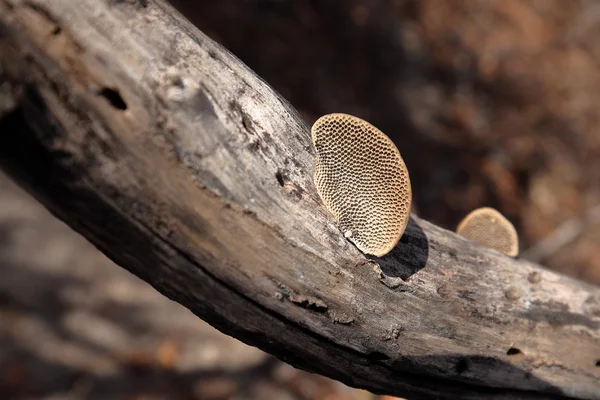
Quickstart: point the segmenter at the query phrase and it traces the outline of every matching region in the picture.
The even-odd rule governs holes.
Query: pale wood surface
[[[3,97],[0,127],[0,163],[4,169],[37,196],[42,203],[118,263],[222,331],[269,352],[298,367],[330,376],[350,385],[412,398],[600,398],[600,289],[528,263],[517,261],[477,246],[414,216],[398,246],[384,259],[367,259],[346,241],[319,200],[312,182],[313,151],[308,128],[291,106],[241,62],[196,29],[163,1],[47,0],[0,0],[0,62]]]

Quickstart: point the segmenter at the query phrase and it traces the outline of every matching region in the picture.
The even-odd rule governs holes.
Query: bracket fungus
[[[518,255],[518,237],[515,227],[498,211],[489,207],[483,207],[470,212],[459,224],[456,230],[456,233],[472,241],[505,254],[509,256],[514,257]]]
[[[391,140],[381,131],[362,119],[346,114],[337,113],[322,116],[314,124],[311,131],[313,144],[316,150],[314,180],[318,192],[327,209],[332,213],[345,237],[364,253],[381,257],[388,253],[397,243],[404,232],[409,219],[412,199],[411,186],[408,171],[399,151]]]

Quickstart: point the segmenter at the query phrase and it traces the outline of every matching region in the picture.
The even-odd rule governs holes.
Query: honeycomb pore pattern
[[[405,230],[410,214],[412,195],[408,171],[398,149],[384,133],[362,119],[346,114],[329,114],[317,119],[312,128],[312,140],[316,151],[314,179],[318,192],[325,205],[337,220],[344,235],[364,253],[382,257],[395,246]]]
[[[499,212],[493,208],[486,207],[475,210],[468,214],[457,227],[456,233],[472,241],[510,256],[514,257],[518,255],[518,235],[513,225]]]

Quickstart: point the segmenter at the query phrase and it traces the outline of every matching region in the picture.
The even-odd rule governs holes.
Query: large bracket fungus
[[[412,198],[411,186],[408,171],[399,151],[391,140],[381,131],[362,119],[346,114],[337,113],[323,116],[316,121],[312,128],[312,141],[316,151],[314,181],[320,196],[328,210],[333,214],[345,236],[363,253],[379,256],[385,255],[397,244],[407,225],[410,213]]]

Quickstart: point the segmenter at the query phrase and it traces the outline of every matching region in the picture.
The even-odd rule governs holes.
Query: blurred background
[[[596,109],[600,101],[600,2],[593,0],[215,0],[175,0],[171,3],[203,31],[230,50],[292,103],[309,124],[325,112],[348,112],[368,120],[391,137],[401,151],[411,174],[416,214],[450,230],[472,209],[486,205],[500,209],[515,225],[520,235],[522,257],[594,284],[600,284],[600,114]],[[218,332],[109,261],[92,246],[52,216],[4,176],[0,174],[0,399],[280,399],[305,400],[384,399],[295,369]]]

